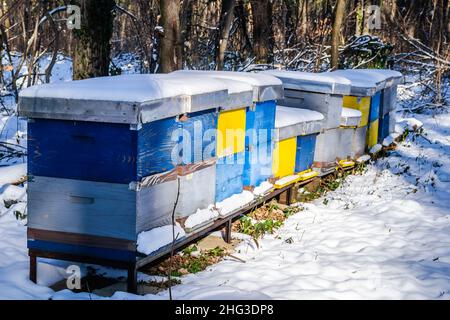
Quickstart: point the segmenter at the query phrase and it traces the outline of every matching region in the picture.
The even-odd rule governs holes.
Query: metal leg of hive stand
[[[29,257],[30,261],[29,278],[32,282],[37,283],[37,258],[36,254],[30,251],[29,253]]]
[[[232,241],[231,233],[232,231],[232,221],[231,219],[226,222],[225,233],[225,239],[224,239],[226,243],[231,243]]]
[[[136,294],[137,292],[137,269],[135,264],[131,264],[128,268],[127,287],[127,291],[130,293]]]

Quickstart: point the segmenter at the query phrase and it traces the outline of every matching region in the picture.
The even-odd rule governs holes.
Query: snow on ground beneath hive
[[[199,209],[193,214],[188,217],[185,222],[185,226],[187,229],[191,229],[195,227],[214,220],[219,217],[219,212],[215,209],[213,205],[210,205],[208,208],[204,209]]]
[[[252,192],[246,190],[239,194],[236,194],[226,199],[221,202],[216,203],[216,208],[218,209],[220,216],[224,217],[238,209],[243,207],[253,201],[255,196]]]
[[[403,129],[408,129],[409,131],[413,131],[418,129],[422,127],[423,125],[423,124],[420,120],[413,118],[408,118],[401,121],[396,124],[396,127],[400,127],[400,129],[405,130]]]
[[[277,186],[284,186],[296,180],[298,180],[299,176],[297,175],[291,175],[284,177],[276,181],[275,184]]]
[[[253,190],[253,194],[256,196],[261,196],[265,194],[271,190],[272,190],[274,186],[270,183],[266,181],[264,181],[257,187]]]
[[[16,164],[18,165],[13,165],[4,167],[0,167],[0,186],[8,183],[12,183],[17,181],[24,177],[26,175],[27,169],[27,165],[25,164]]]
[[[171,244],[175,236],[176,240],[183,238],[185,235],[185,231],[178,225],[174,225],[174,231],[172,225],[165,226],[159,227],[143,232],[138,235],[137,244],[137,251],[142,253],[148,255],[169,244]]]
[[[17,220],[12,213],[0,215],[0,299],[16,299],[20,300],[27,299],[49,299],[54,292],[48,286],[60,281],[66,277],[66,267],[70,264],[60,261],[56,261],[40,260],[38,267],[38,284],[34,284],[28,279],[29,271],[29,258],[27,252],[27,245],[25,221]],[[0,208],[4,204],[0,202]]]

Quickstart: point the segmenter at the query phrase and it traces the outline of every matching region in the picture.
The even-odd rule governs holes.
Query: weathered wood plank
[[[123,250],[136,251],[136,245],[134,241],[125,240],[121,239],[106,237],[90,236],[90,235],[74,233],[53,231],[49,230],[41,230],[28,227],[27,232],[28,239],[39,240],[77,245],[116,249]]]
[[[136,251],[119,250],[107,248],[93,247],[89,246],[77,245],[73,245],[64,243],[29,239],[27,243],[30,250],[40,250],[64,254],[70,254],[80,256],[90,257],[98,259],[105,259],[119,261],[135,261],[136,257]]]

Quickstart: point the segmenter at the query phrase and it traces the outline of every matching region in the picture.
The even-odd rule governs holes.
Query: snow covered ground
[[[348,178],[338,189],[311,203],[301,204],[304,210],[290,217],[276,234],[265,236],[259,243],[259,248],[250,240],[243,241],[237,254],[245,263],[229,258],[197,274],[181,277],[182,284],[173,287],[173,294],[176,299],[406,299],[450,299],[450,113],[418,114],[397,112],[398,126],[405,123],[402,119],[413,118],[423,123],[423,132],[410,135],[390,156],[369,165],[365,174]],[[26,202],[25,188],[9,186],[24,170],[23,159],[16,159],[5,164],[19,163],[19,165],[0,168],[0,254],[0,299],[95,299],[100,297],[86,293],[75,294],[67,290],[55,292],[47,286],[66,277],[65,268],[69,263],[40,259],[38,271],[39,284],[35,285],[28,280],[28,259],[26,245],[26,220],[16,220],[17,211],[23,213]],[[168,299],[168,291],[155,295],[137,296],[117,291],[112,299]],[[399,91],[401,107],[417,100],[413,88],[402,86]],[[15,131],[9,125],[9,133],[0,139],[14,139],[18,129],[20,137],[25,133],[24,126],[18,126]],[[6,208],[5,201],[18,202]],[[6,123],[4,115],[0,128]]]

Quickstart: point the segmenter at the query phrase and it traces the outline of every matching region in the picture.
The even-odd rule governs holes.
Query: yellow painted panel
[[[272,170],[273,168],[274,177],[279,178],[285,177],[294,174],[295,168],[296,158],[297,140],[297,136],[289,139],[283,140],[275,143],[275,149],[274,147]]]
[[[343,101],[343,107],[355,109],[361,111],[362,115],[359,125],[359,127],[363,127],[368,125],[370,110],[371,98],[369,97],[344,96]]]
[[[311,179],[317,176],[318,176],[318,172],[317,172],[310,169],[294,175],[290,175],[276,181],[274,185],[275,189],[280,189],[289,185],[295,184],[295,183],[299,182],[303,182]]]
[[[369,149],[370,149],[377,144],[378,140],[379,121],[378,119],[372,122],[371,122],[367,131],[367,137],[366,141],[368,148]]]
[[[291,176],[287,176],[277,181],[276,181],[274,185],[275,189],[280,189],[285,187],[296,183],[300,180],[300,176],[296,175],[289,175]]]
[[[245,139],[246,117],[246,108],[241,109],[226,111],[219,113],[218,119],[217,138],[217,157],[221,158],[226,156],[245,151]]]
[[[318,176],[318,172],[314,171],[310,169],[303,171],[297,174],[299,177],[299,181],[305,181],[315,177]]]
[[[346,168],[353,167],[355,164],[355,162],[350,160],[346,160],[344,159],[339,161],[339,166],[342,168]],[[339,167],[336,168],[339,169]]]

